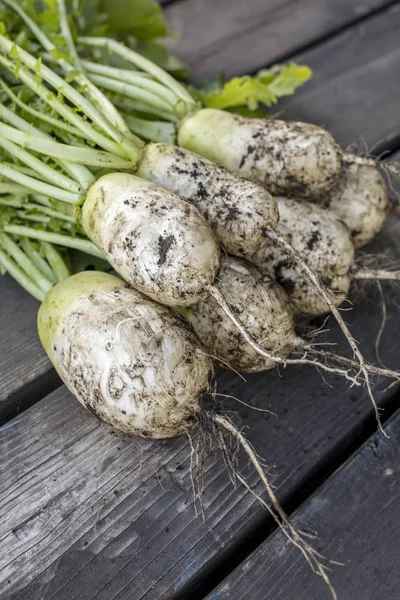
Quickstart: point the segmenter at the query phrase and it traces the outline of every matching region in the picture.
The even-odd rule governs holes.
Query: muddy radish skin
[[[264,245],[263,229],[266,223],[275,228],[278,221],[278,211],[275,199],[264,188],[235,176],[226,169],[188,150],[168,144],[157,143],[148,145],[143,153],[138,170],[137,175],[175,192],[195,205],[204,217],[214,232],[220,244],[229,254],[248,258]]]
[[[231,299],[232,308],[250,335],[265,349],[274,355],[284,358],[290,355],[300,340],[295,334],[293,313],[286,293],[275,281],[248,262],[234,257],[223,255],[221,259],[220,284],[227,299]],[[208,352],[236,370],[244,372],[255,372],[274,368],[276,363],[257,353],[245,340],[227,315],[213,298],[209,297],[198,305],[186,310],[185,314]]]
[[[194,417],[202,394],[214,391],[214,373],[212,361],[203,351],[196,336],[186,323],[166,308],[145,297],[139,292],[125,286],[121,280],[103,273],[86,272],[71,277],[52,289],[39,310],[38,327],[41,342],[61,378],[80,403],[103,421],[124,432],[150,438],[167,438],[182,434],[194,425]]]
[[[323,281],[334,293],[335,304],[339,306],[347,296],[351,282],[351,270],[354,263],[355,254],[354,245],[349,230],[336,214],[327,209],[308,202],[299,202],[298,200],[278,197],[277,201],[280,213],[279,232],[304,258],[310,267],[319,274]],[[253,262],[282,285],[288,294],[297,314],[316,315],[328,313],[329,308],[299,267],[285,258],[275,246],[266,240],[264,248],[253,256]]]
[[[218,243],[211,229],[195,207],[172,192],[127,173],[113,173],[100,178],[90,189],[82,209],[82,224],[88,236],[103,252],[116,271],[129,283],[156,301],[171,306],[185,306],[199,301],[207,295],[206,286],[213,283],[218,272],[220,253]]]
[[[372,240],[379,232],[388,214],[390,207],[390,203],[386,184],[376,165],[360,165],[354,162],[351,154],[345,154],[346,164],[339,182],[326,196],[322,196],[317,201],[326,205],[344,221],[352,234],[354,244],[356,248],[363,246]]]
[[[274,195],[296,196],[306,198],[325,193],[336,183],[342,168],[342,151],[339,145],[327,131],[312,124],[271,119],[258,119],[248,118],[215,109],[203,109],[185,119],[179,129],[178,140],[179,145],[199,154],[225,167],[230,171],[240,176],[263,186]]]

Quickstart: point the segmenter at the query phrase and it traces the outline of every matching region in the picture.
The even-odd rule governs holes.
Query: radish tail
[[[373,393],[369,376],[369,365],[358,347],[357,343],[330,296],[329,292],[320,280],[318,276],[292,247],[289,243],[279,236],[275,230],[269,227],[264,227],[264,235],[280,248],[296,264],[298,264],[308,277],[314,287],[324,300],[329,308],[344,334],[359,364],[359,368],[363,375],[370,399],[374,408],[378,427],[385,437],[389,437],[383,429],[377,404]]]

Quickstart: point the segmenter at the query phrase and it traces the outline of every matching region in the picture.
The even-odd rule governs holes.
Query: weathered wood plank
[[[316,547],[326,556],[344,563],[343,567],[334,567],[330,577],[339,598],[348,599],[395,600],[399,597],[400,521],[398,517],[400,492],[399,466],[400,462],[400,413],[398,412],[388,425],[389,441],[377,434],[346,464],[294,514],[293,521],[300,528],[309,533]],[[252,600],[307,600],[311,598],[328,599],[330,595],[321,579],[314,576],[307,565],[292,548],[285,537],[278,533],[272,536],[217,588],[207,596],[208,600],[253,598]]]
[[[222,463],[212,458],[208,466],[205,500],[207,519],[205,523],[194,519],[192,507],[186,507],[185,500],[190,486],[187,457],[189,450],[184,440],[146,445],[141,472],[135,470],[141,455],[135,442],[124,442],[104,432],[64,391],[60,391],[16,419],[0,432],[7,439],[0,446],[11,454],[3,465],[1,510],[8,518],[0,520],[4,528],[0,536],[4,558],[11,562],[0,574],[3,597],[9,597],[13,591],[19,600],[34,598],[40,589],[43,599],[104,598],[108,600],[127,598],[137,593],[138,598],[170,598],[172,594],[184,591],[201,569],[208,569],[246,535],[254,533],[265,525],[264,515],[241,490],[232,491]],[[310,370],[290,369],[282,380],[272,373],[250,377],[247,386],[231,376],[224,377],[221,391],[234,394],[246,401],[271,408],[280,417],[266,422],[256,413],[242,407],[239,412],[250,427],[251,440],[279,475],[275,480],[280,497],[285,499],[312,474],[326,467],[325,458],[350,443],[371,413],[370,406],[361,395],[346,391],[341,382],[332,390],[326,389]],[[371,347],[380,322],[375,305],[363,304],[353,316],[355,333],[365,347]],[[383,342],[383,358],[393,366],[397,366],[398,334],[394,326],[399,311],[392,306],[389,312],[390,319]],[[393,222],[388,226],[385,244],[398,248],[399,229]],[[365,114],[365,126],[370,122],[370,114]],[[345,122],[346,110],[340,116]]]
[[[233,490],[221,459],[211,456],[206,471],[204,501],[206,522],[195,518],[190,496],[189,447],[185,438],[169,441],[139,443],[108,432],[69,395],[63,387],[0,429],[2,457],[0,475],[0,592],[5,599],[26,600],[33,598],[65,600],[115,600],[184,597],[197,574],[204,574],[247,536],[259,534],[270,523],[263,512],[242,488]],[[331,389],[310,369],[291,368],[283,373],[282,380],[275,372],[250,376],[246,384],[230,374],[220,380],[220,392],[234,395],[253,405],[273,410],[278,417],[265,419],[257,412],[232,402],[230,406],[239,412],[251,441],[270,465],[279,497],[284,500],[309,484],[311,479],[330,468],[325,457],[339,454],[356,439],[366,422],[373,420],[371,406],[362,390],[349,390],[342,381],[330,379]],[[375,303],[364,303],[348,317],[364,349],[372,349],[380,319]],[[387,290],[389,318],[382,345],[383,360],[393,367],[398,366],[398,308],[392,304],[400,295]],[[384,238],[385,246],[398,247],[399,223],[392,221]],[[392,392],[381,392],[388,382],[380,382],[379,401],[387,403]],[[245,467],[250,484],[260,491],[256,476]],[[332,338],[340,337],[335,329]]]
[[[42,397],[44,392],[48,393],[46,378],[49,374],[48,384],[55,386],[57,381],[54,375],[50,375],[50,365],[38,339],[36,325],[36,317],[39,303],[22,290],[12,279],[7,276],[0,278],[0,320],[1,324],[0,347],[0,423],[10,415],[15,415],[21,407],[27,407]]]
[[[364,139],[369,149],[378,144],[377,150],[381,151],[387,148],[397,149],[400,144],[400,126],[398,97],[399,89],[397,76],[400,60],[400,47],[398,41],[398,33],[400,29],[400,3],[385,12],[360,24],[312,50],[296,57],[299,61],[309,65],[314,71],[314,78],[294,96],[281,104],[284,117],[313,122],[324,126],[335,135],[344,146]]]
[[[178,39],[170,42],[170,47],[193,67],[193,77],[196,82],[213,79],[222,71],[229,77],[253,71],[280,60],[284,56],[298,52],[302,47],[307,46],[368,15],[394,3],[387,0],[289,0],[283,2],[279,0],[248,0],[244,2],[228,0],[185,0],[165,6],[165,14],[173,32],[178,34]]]

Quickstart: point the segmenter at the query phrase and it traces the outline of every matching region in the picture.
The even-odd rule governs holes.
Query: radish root
[[[378,282],[383,280],[390,281],[400,281],[400,271],[391,271],[383,269],[359,269],[353,273],[353,278],[357,280],[375,280]]]
[[[206,394],[200,404],[200,411],[197,417],[205,444],[195,443],[190,439],[192,451],[191,466],[195,467],[195,473],[191,475],[193,488],[197,495],[201,492],[201,484],[203,480],[204,449],[216,441],[222,454],[233,484],[239,481],[244,487],[269,513],[283,533],[292,544],[300,550],[313,572],[321,576],[329,588],[333,599],[337,600],[337,596],[332,584],[326,572],[328,568],[324,561],[333,564],[339,564],[328,560],[314,549],[304,538],[301,534],[290,522],[288,517],[282,507],[255,451],[251,444],[220,407],[215,402],[211,395]],[[240,448],[245,452],[261,480],[268,495],[269,503],[260,497],[251,487],[238,469],[237,453]],[[202,453],[199,457],[194,456],[198,451]],[[229,434],[229,442],[224,434]]]
[[[359,364],[359,370],[363,375],[364,381],[367,388],[370,399],[374,408],[376,418],[379,429],[386,438],[390,437],[384,430],[381,422],[379,410],[373,393],[368,372],[369,366],[363,355],[359,349],[357,343],[345,322],[341,316],[339,311],[332,300],[328,291],[321,282],[318,276],[297,253],[293,249],[291,245],[282,238],[272,228],[264,227],[264,235],[284,251],[294,263],[299,265],[308,276],[313,286],[325,301],[345,336]]]
[[[373,166],[377,167],[381,169],[388,174],[394,175],[395,177],[400,179],[400,165],[397,163],[384,162],[379,158],[369,155],[345,154],[343,159],[345,164],[351,165],[352,164],[356,164],[362,166]]]
[[[382,318],[380,326],[375,342],[375,351],[378,362],[381,366],[381,367],[386,368],[382,360],[380,350],[380,346],[382,337],[387,321],[387,310],[385,298],[383,291],[381,282],[378,280],[376,282],[380,297],[381,300],[380,303],[382,311]]]
[[[229,317],[250,346],[259,354],[273,362],[284,367],[290,364],[299,364],[303,365],[308,364],[314,366],[330,373],[338,374],[344,377],[354,385],[358,385],[357,378],[350,375],[348,371],[339,367],[332,367],[326,364],[322,363],[315,359],[306,358],[306,354],[301,358],[283,358],[270,353],[257,343],[248,332],[245,327],[236,316],[233,310],[218,288],[213,285],[206,288],[222,309]]]

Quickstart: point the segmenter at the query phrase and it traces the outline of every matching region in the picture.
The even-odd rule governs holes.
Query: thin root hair
[[[311,546],[289,520],[278,499],[260,460],[251,444],[242,433],[224,413],[215,401],[210,396],[204,398],[200,405],[200,410],[197,417],[201,432],[201,438],[211,436],[216,439],[233,483],[239,481],[250,494],[267,510],[277,525],[289,541],[300,550],[313,572],[321,576],[329,588],[333,599],[337,600],[336,594],[327,574],[329,563],[334,565],[333,561],[329,561]],[[237,455],[239,448],[244,451],[253,467],[257,473],[268,495],[269,503],[262,499],[260,495],[255,492],[240,472],[238,468]],[[196,464],[196,468],[202,468],[204,461],[203,457],[193,460],[191,464]],[[201,480],[202,474],[194,474],[194,480]],[[202,452],[202,443],[193,450]],[[194,484],[195,489],[199,488]]]
[[[256,342],[248,332],[245,326],[243,325],[235,314],[234,310],[228,303],[219,289],[213,285],[207,287],[207,289],[217,302],[222,309],[229,317],[243,336],[248,344],[253,348],[253,350],[276,365],[281,365],[285,367],[290,364],[308,364],[326,371],[332,373],[340,374],[354,384],[356,380],[345,370],[327,365],[314,359],[309,359],[304,357],[300,359],[294,358],[284,358],[271,353],[266,350]]]
[[[385,437],[389,437],[383,429],[377,404],[371,386],[368,368],[368,363],[361,352],[356,341],[331,298],[329,292],[320,280],[318,276],[307,264],[295,250],[270,227],[264,228],[264,234],[294,261],[298,264],[307,275],[313,286],[324,300],[335,318],[350,346],[359,364],[360,371],[363,375],[370,399],[374,408],[376,420],[380,431]]]
[[[382,312],[382,317],[380,326],[375,342],[375,352],[377,360],[381,367],[387,368],[383,361],[381,356],[380,349],[382,337],[387,321],[387,309],[386,302],[381,283],[379,280],[376,283],[380,296],[380,304]]]
[[[219,393],[215,393],[215,396],[222,397],[228,399],[232,399],[249,408],[253,410],[258,411],[263,413],[267,413],[276,417],[277,417],[277,414],[267,409],[263,409],[258,407],[253,406],[234,396]]]

